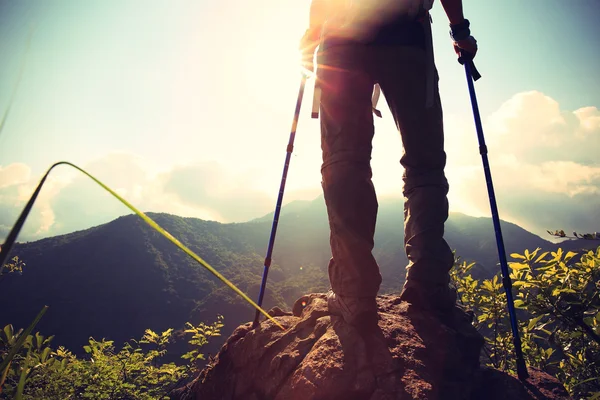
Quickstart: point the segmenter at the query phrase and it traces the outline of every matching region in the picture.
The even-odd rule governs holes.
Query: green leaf
[[[564,260],[565,264],[567,262],[576,255],[577,255],[577,253],[570,251],[564,256]]]
[[[529,265],[528,264],[518,263],[510,263],[510,267],[514,270],[512,271],[518,271],[522,270],[529,269]]]
[[[9,371],[10,365],[10,361],[7,366],[1,374],[0,377],[0,394],[7,376]]]
[[[535,263],[538,263],[547,256],[549,252],[545,251],[547,252],[542,253],[535,261]]]
[[[528,282],[522,281],[517,281],[513,282],[513,286],[516,287],[530,288],[531,287],[539,287],[539,284],[537,283],[538,282],[533,280]]]
[[[518,299],[514,301],[514,306],[517,308],[521,308],[526,303],[523,300],[519,299]]]
[[[572,332],[568,334],[569,337],[573,339],[578,338],[582,336],[582,332],[578,331],[574,331],[576,332]]]
[[[543,318],[543,315],[534,318],[530,320],[527,328],[528,330],[532,330],[537,323]]]
[[[39,321],[43,316],[47,310],[49,306],[44,306],[33,321],[19,337],[16,343],[12,346],[7,355],[5,359],[0,364],[0,371],[4,371],[4,369],[8,367],[8,365],[21,348],[25,341]]]
[[[23,364],[19,380],[17,387],[15,398],[15,400],[23,400],[23,394],[27,376],[30,370],[29,365],[28,367],[31,349],[27,352],[27,356]]]
[[[485,289],[491,292],[495,291],[494,290],[494,287],[492,281],[488,280],[484,280],[482,285],[483,289]]]
[[[14,329],[12,325],[10,324],[9,324],[5,326],[3,331],[4,331],[5,334],[8,342],[10,342],[13,337],[14,333]]]
[[[50,347],[46,347],[43,351],[41,355],[41,362],[43,363],[47,361],[51,352],[51,348]]]
[[[551,264],[543,267],[540,267],[536,268],[536,271],[541,272],[549,271],[551,270],[555,270],[555,264]]]

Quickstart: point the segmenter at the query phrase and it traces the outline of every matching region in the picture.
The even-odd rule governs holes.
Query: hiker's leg
[[[371,101],[373,82],[365,62],[370,59],[367,47],[358,45],[339,45],[326,50],[319,56],[319,77],[322,90],[321,104],[322,184],[329,220],[332,257],[329,266],[329,276],[333,291],[341,296],[358,297],[375,297],[381,282],[380,270],[372,254],[378,204],[371,178],[372,174],[370,164],[372,140],[374,132]]]
[[[451,250],[443,238],[444,224],[448,216],[448,183],[444,173],[446,158],[444,147],[443,118],[437,83],[438,78],[435,72],[433,105],[426,107],[427,83],[427,58],[424,50],[410,47],[397,47],[378,51],[378,65],[380,69],[377,76],[401,134],[404,150],[401,163],[405,169],[404,176],[405,247],[409,263],[407,270],[407,281],[420,281],[427,287],[447,285],[454,258]]]

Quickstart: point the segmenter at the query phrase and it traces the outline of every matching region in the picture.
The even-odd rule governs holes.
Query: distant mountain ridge
[[[224,338],[236,326],[253,318],[254,310],[202,267],[133,214],[90,229],[28,243],[15,245],[14,253],[27,263],[22,275],[9,276],[0,283],[0,327],[10,322],[16,327],[25,327],[44,304],[50,305],[50,309],[37,328],[47,335],[56,334],[55,345],[64,345],[77,352],[90,335],[97,339],[107,337],[118,343],[141,336],[146,327],[158,331],[171,327],[180,328],[184,322],[212,321],[218,313],[225,316]],[[275,305],[288,308],[304,293],[326,291],[329,286],[326,267],[330,256],[328,227],[324,203],[322,196],[314,201],[293,203],[282,211],[264,305],[267,309]],[[256,299],[263,269],[263,262],[272,221],[272,214],[246,223],[225,224],[164,214],[147,213],[160,225],[199,255],[251,297]],[[446,225],[446,239],[463,259],[478,261],[473,273],[479,276],[489,276],[498,272],[496,244],[491,220],[452,213]],[[383,278],[381,293],[399,292],[404,278],[404,267],[407,262],[403,249],[403,215],[401,202],[385,202],[380,205],[374,253],[380,265]],[[502,226],[508,253],[538,248],[553,249],[558,246],[505,221]]]

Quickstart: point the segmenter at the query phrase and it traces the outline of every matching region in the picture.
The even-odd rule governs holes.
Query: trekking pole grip
[[[475,66],[472,55],[463,51],[461,51],[459,56],[458,61],[461,65],[465,65],[466,62],[469,66],[469,70],[474,81],[476,81],[481,78],[481,75]]]

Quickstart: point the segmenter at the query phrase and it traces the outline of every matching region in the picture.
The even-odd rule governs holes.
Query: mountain
[[[13,253],[27,263],[22,275],[10,274],[0,281],[0,328],[10,322],[17,328],[27,326],[44,304],[51,306],[37,328],[46,335],[55,334],[54,346],[63,345],[77,352],[90,336],[98,339],[105,337],[120,343],[132,338],[139,338],[146,327],[158,331],[172,327],[181,328],[185,322],[213,321],[218,313],[225,316],[224,338],[228,336],[235,327],[253,318],[254,310],[205,269],[134,215],[129,215],[100,226],[69,234],[16,245]],[[330,256],[327,220],[323,197],[314,201],[298,203],[282,209],[264,305],[267,309],[276,305],[289,309],[295,300],[305,293],[326,291],[329,287],[326,268]],[[257,298],[272,220],[268,216],[248,222],[228,224],[163,214],[148,213],[151,218],[195,252],[252,298]],[[473,274],[480,276],[491,276],[497,272],[497,252],[492,223],[489,218],[475,218],[460,214],[450,214],[445,237],[460,257],[478,262]],[[406,259],[403,249],[403,220],[402,203],[397,202],[381,202],[376,235],[375,255],[380,265],[383,278],[381,293],[399,292],[403,282]],[[508,254],[536,248],[553,249],[558,246],[505,221],[502,226]],[[222,343],[215,343],[208,350],[215,351]]]
[[[299,213],[303,211],[312,205],[312,201],[300,200],[296,200],[287,204],[281,208],[280,213],[280,218],[290,214],[294,214]],[[271,212],[261,217],[255,219],[250,222],[272,222],[274,216],[274,212]]]

